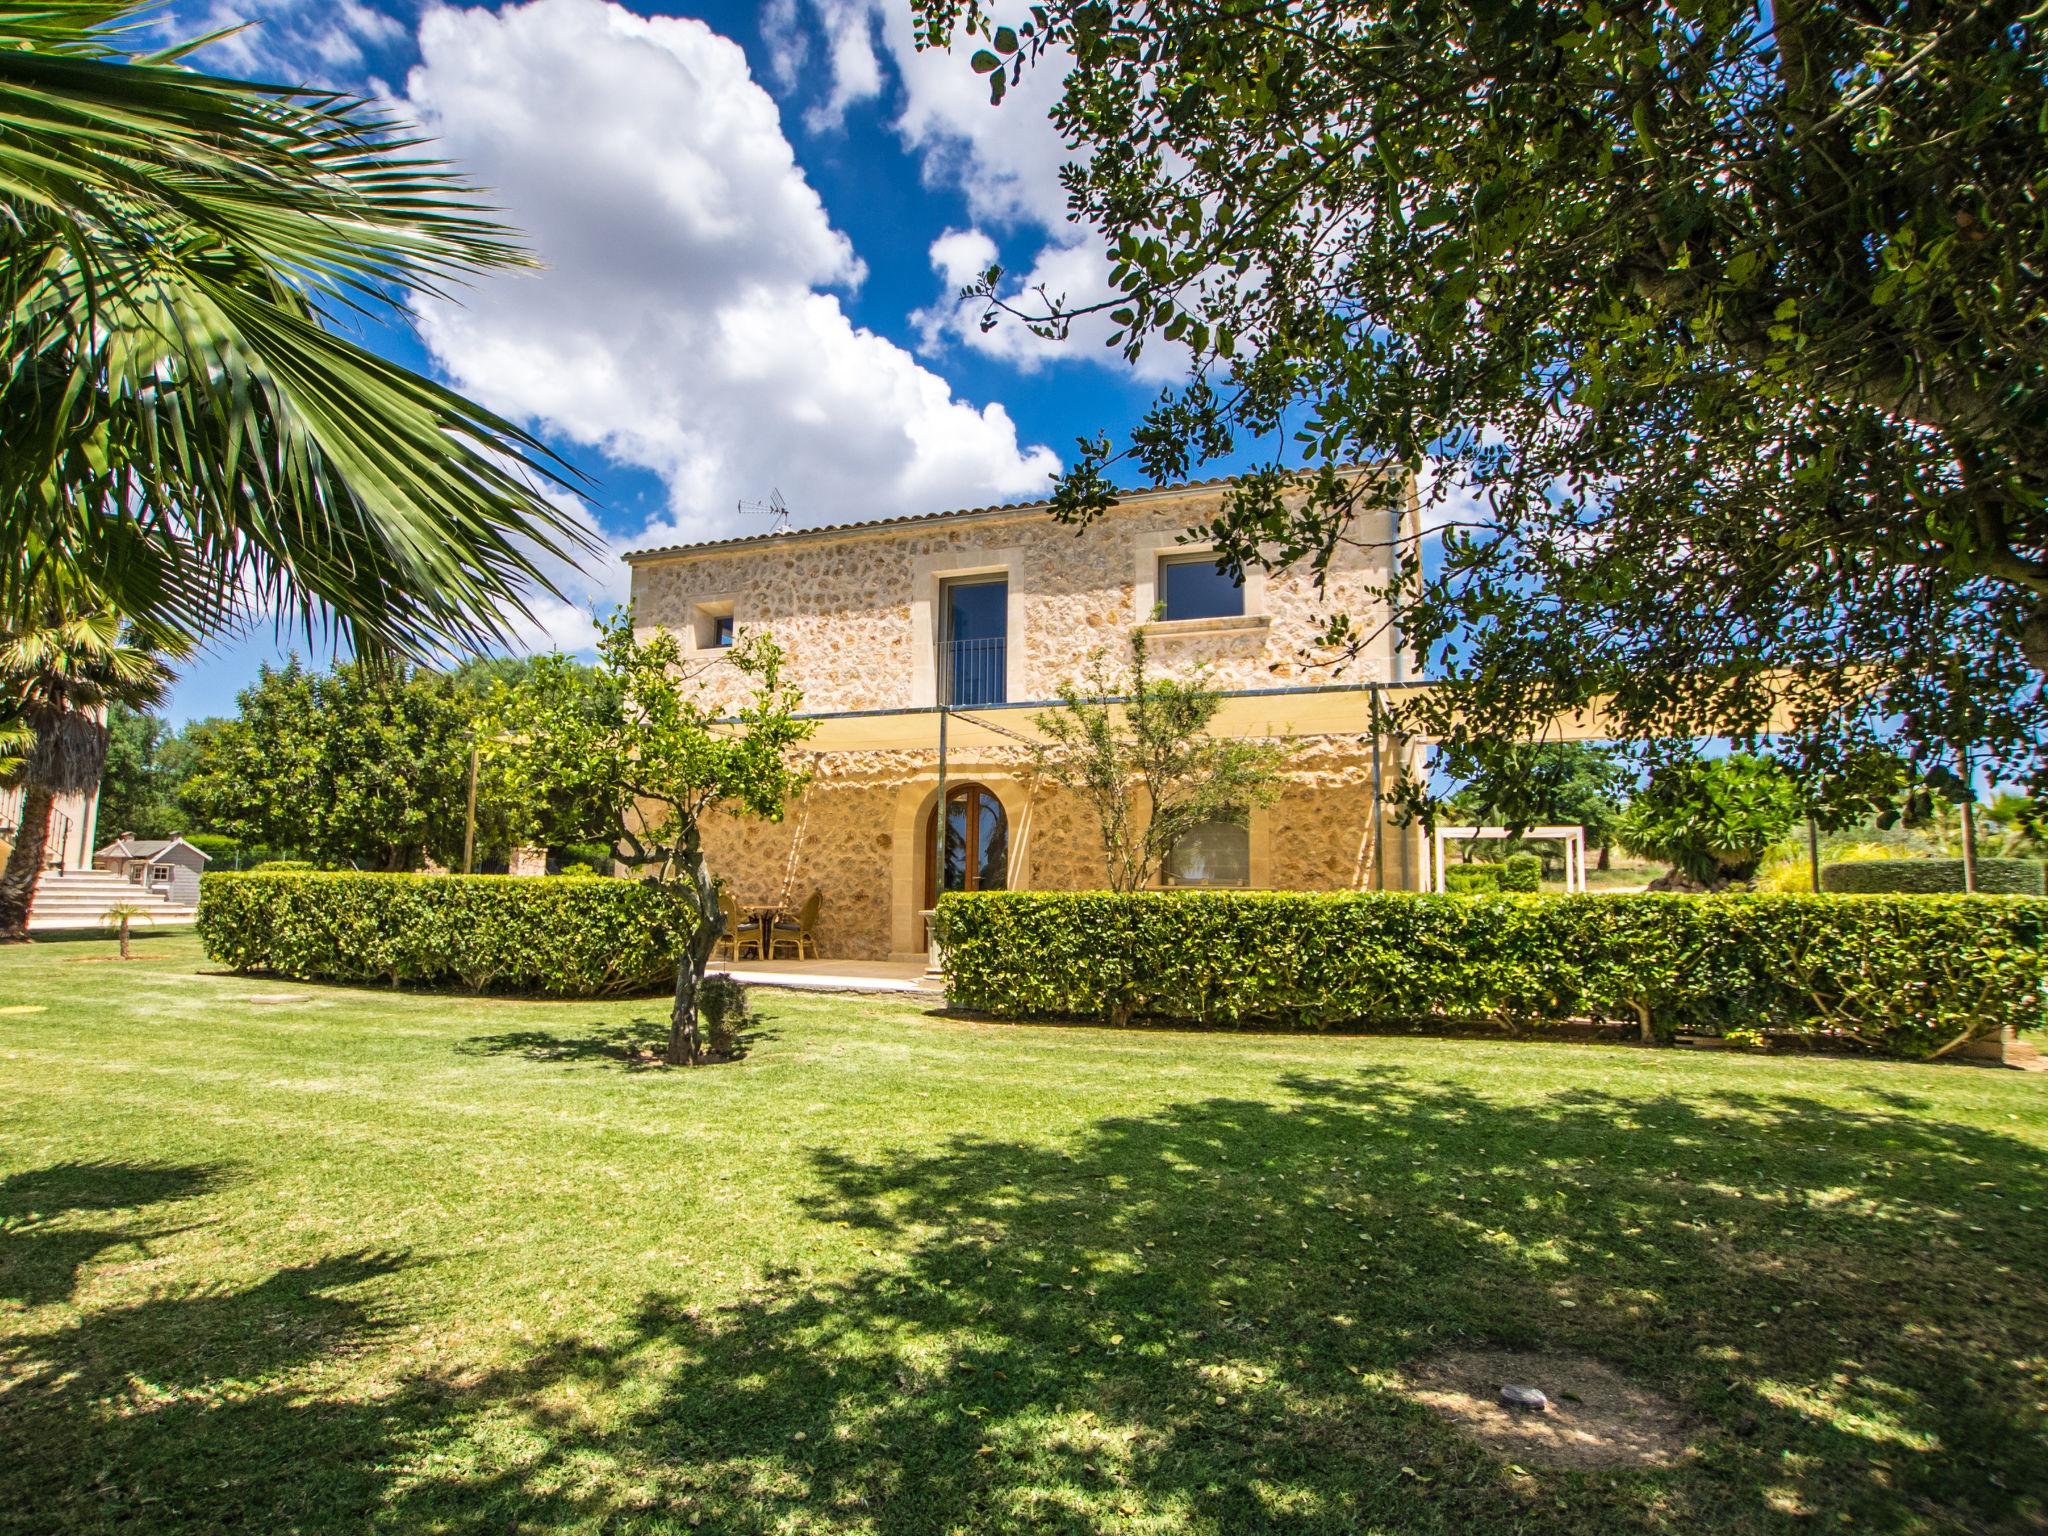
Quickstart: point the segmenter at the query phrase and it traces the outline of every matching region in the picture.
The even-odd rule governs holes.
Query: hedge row
[[[1846,862],[1823,865],[1820,882],[1824,892],[1843,894],[1951,894],[1965,891],[1964,866],[1962,859],[1903,858]],[[2048,869],[2041,861],[2011,858],[1980,858],[1977,862],[1977,894],[2041,896],[2048,893],[2043,873]]]
[[[627,880],[548,880],[479,876],[282,872],[209,873],[202,878],[196,928],[208,956],[239,971],[263,971],[301,979],[439,984],[557,996],[594,997],[661,988],[672,982],[674,958],[691,926],[690,904],[676,892]]]
[[[1448,892],[1454,894],[1480,894],[1498,892],[1518,892],[1533,893],[1540,890],[1542,864],[1538,855],[1518,851],[1500,863],[1464,862],[1446,865],[1445,884]]]
[[[1071,1017],[1122,1023],[1134,1019],[1308,1029],[1436,1022],[1524,1025],[1585,1019],[1631,1021],[1658,1037],[1755,1031],[1851,1039],[1884,1053],[1921,1059],[2010,1025],[2029,1029],[2042,1022],[2048,902],[1935,897],[1423,896],[1404,894],[1142,893],[1138,894],[970,893],[944,896],[936,915],[952,1002],[1002,1017]]]

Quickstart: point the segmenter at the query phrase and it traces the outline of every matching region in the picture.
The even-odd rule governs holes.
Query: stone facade
[[[640,625],[674,630],[711,697],[732,704],[747,685],[713,645],[724,617],[739,634],[764,629],[783,646],[806,712],[833,718],[832,748],[811,754],[809,784],[778,825],[721,816],[707,829],[708,852],[741,903],[799,905],[814,887],[826,893],[817,934],[825,957],[904,958],[921,953],[938,774],[936,616],[947,579],[1000,573],[1008,579],[1008,700],[1047,701],[1101,650],[1120,667],[1131,629],[1153,612],[1161,556],[1201,550],[1179,541],[1184,530],[1213,515],[1220,488],[1138,494],[1083,532],[1053,523],[1042,507],[1001,509],[835,530],[801,531],[633,556],[633,600]],[[1333,890],[1413,883],[1414,835],[1375,819],[1370,738],[1328,733],[1293,740],[1286,787],[1275,804],[1254,814],[1249,833],[1252,887]],[[1371,633],[1385,616],[1367,589],[1385,581],[1386,540],[1340,549],[1323,591],[1293,572],[1247,578],[1244,617],[1145,625],[1153,664],[1162,671],[1201,671],[1228,691],[1298,688],[1328,681],[1315,641],[1333,611]],[[1028,751],[985,734],[948,751],[948,785],[981,784],[1000,802],[1007,824],[1011,889],[1098,889],[1105,883],[1101,843],[1088,808],[1031,774]],[[1410,669],[1388,639],[1347,668],[1348,681],[1401,682]],[[922,712],[879,716],[874,738],[919,746],[855,747],[863,722],[842,717],[867,711]],[[1382,770],[1390,778],[1397,765],[1382,742]]]

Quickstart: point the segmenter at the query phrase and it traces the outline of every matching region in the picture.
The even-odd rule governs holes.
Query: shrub
[[[476,991],[497,990],[580,997],[613,995],[668,987],[691,920],[691,903],[673,889],[626,880],[543,880],[488,876],[275,872],[205,874],[202,880],[196,928],[209,957],[240,971],[265,971],[301,979],[462,985]]]
[[[310,861],[287,859],[261,860],[252,865],[250,872],[267,872],[271,873],[286,872],[311,872],[317,867]]]
[[[714,974],[705,977],[699,986],[696,1002],[704,1026],[706,1049],[715,1060],[734,1060],[745,1053],[743,1032],[752,1021],[751,1007],[744,984],[728,976]]]
[[[1771,761],[1738,754],[1724,758],[1673,763],[1661,768],[1630,803],[1616,824],[1615,836],[1624,848],[1638,856],[1667,862],[1703,887],[1744,880],[1755,873],[1770,848],[1787,834],[1799,816],[1798,792],[1791,778]]]
[[[587,863],[570,863],[562,866],[557,872],[557,877],[576,878],[598,878],[599,871]]]
[[[1490,863],[1447,863],[1444,870],[1444,883],[1447,893],[1455,895],[1469,895],[1485,893],[1497,893],[1502,887],[1502,866]]]
[[[1820,882],[1824,892],[1847,894],[1950,894],[1964,891],[1964,868],[1962,859],[1904,858],[1873,861],[1856,860],[1823,865]],[[2042,861],[2013,858],[1980,858],[1977,862],[1978,894],[2041,896],[2048,892]]]
[[[1542,859],[1536,853],[1516,852],[1508,857],[1502,865],[1499,887],[1503,892],[1535,893],[1540,890],[1543,865]]]
[[[1588,895],[1443,897],[1391,893],[1281,894],[1206,892],[1171,894],[953,893],[942,898],[937,918],[951,1001],[1002,1017],[1154,1018],[1168,1021],[1313,1029],[1426,1021],[1519,1025],[1584,1019],[1634,1021],[1647,1033],[1753,1031],[1852,1040],[1888,1054],[1924,1058],[2010,1025],[2030,1029],[2041,1020],[2048,902],[1917,897]]]

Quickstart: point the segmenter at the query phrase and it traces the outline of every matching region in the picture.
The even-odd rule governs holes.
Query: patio
[[[943,996],[943,986],[938,978],[929,974],[923,961],[873,961],[846,959],[770,960],[744,959],[734,962],[714,958],[706,973],[726,975],[744,984],[824,992],[917,993]]]

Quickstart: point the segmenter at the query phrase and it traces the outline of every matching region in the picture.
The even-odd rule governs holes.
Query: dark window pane
[[[1200,824],[1177,839],[1167,861],[1166,881],[1169,885],[1244,886],[1250,882],[1248,829],[1225,821]]]
[[[956,642],[1005,638],[1007,622],[1007,581],[998,580],[948,584],[948,639]]]
[[[955,891],[966,889],[967,820],[968,804],[964,795],[949,796],[945,848],[944,890]]]
[[[949,584],[946,588],[945,634],[940,648],[945,702],[962,708],[1006,701],[1007,581],[996,580]]]
[[[734,619],[732,615],[718,615],[713,620],[713,645],[719,647],[730,647],[734,642]]]
[[[1164,559],[1161,564],[1161,599],[1166,620],[1183,620],[1242,616],[1245,610],[1241,583],[1219,572],[1210,556]]]
[[[992,795],[984,792],[979,794],[979,841],[977,877],[977,890],[1002,890],[1007,888],[1007,834],[1006,821],[1000,802]]]

